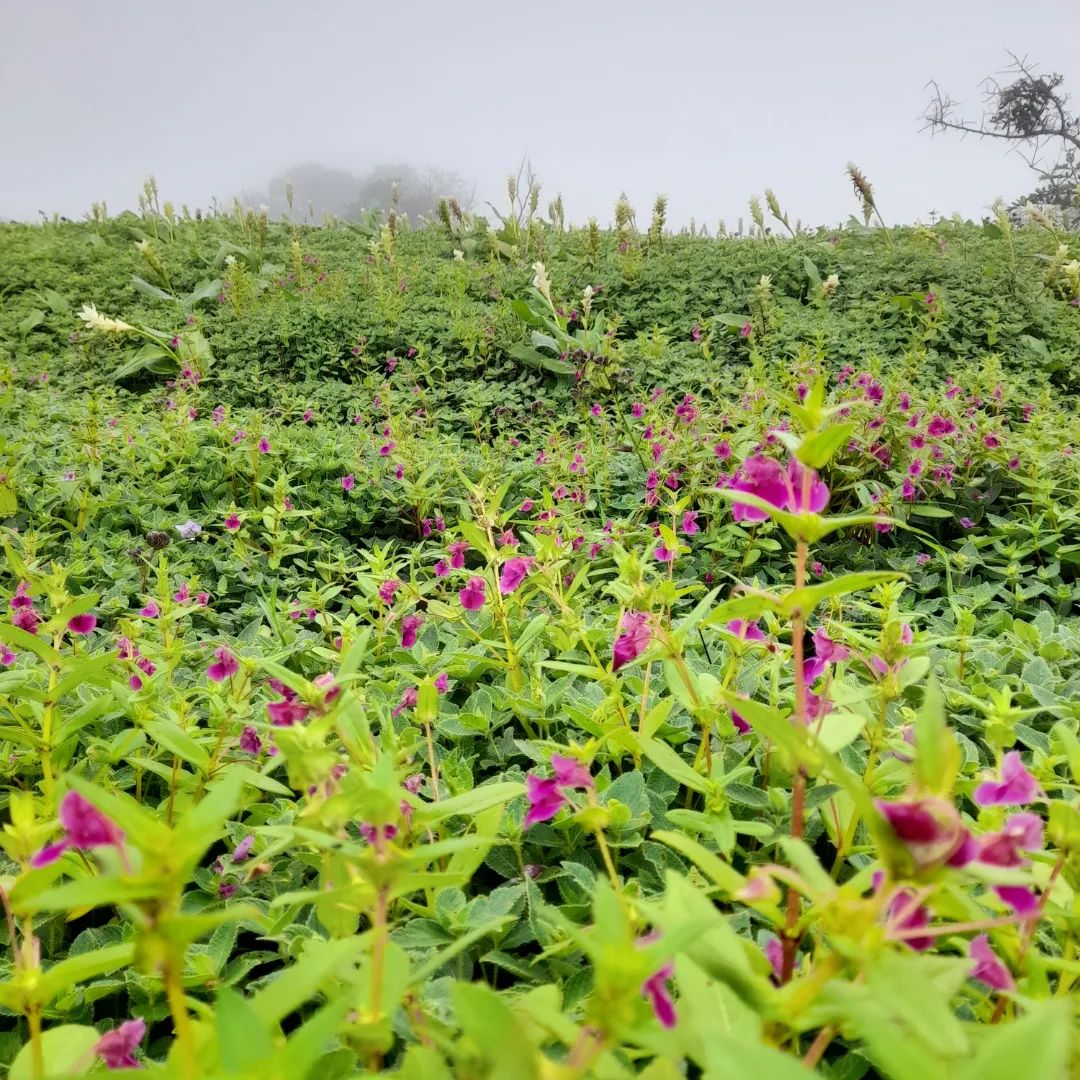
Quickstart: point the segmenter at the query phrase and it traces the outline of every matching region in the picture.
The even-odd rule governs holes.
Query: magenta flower
[[[145,1036],[146,1024],[140,1017],[123,1023],[115,1029],[103,1035],[93,1047],[93,1051],[104,1063],[109,1070],[133,1069],[140,1067],[134,1053]]]
[[[820,513],[828,503],[830,493],[827,486],[819,480],[816,472],[812,469],[807,469],[793,457],[789,462],[787,471],[789,494],[787,509],[797,512],[805,512]],[[806,489],[804,496],[804,484]]]
[[[840,662],[846,660],[850,655],[850,651],[844,646],[836,643],[831,640],[823,629],[819,627],[813,633],[812,637],[816,658],[823,662]]]
[[[516,556],[503,563],[499,580],[500,592],[504,595],[511,594],[516,590],[527,575],[531,567],[533,559],[527,556]]]
[[[932,797],[925,797],[907,801],[888,802],[876,799],[875,806],[886,820],[897,838],[905,846],[918,870],[924,870],[945,863],[962,847],[967,834],[954,807],[944,800]]]
[[[355,486],[355,478],[353,474],[348,474],[340,477],[340,483],[343,490],[347,492],[352,491]]]
[[[447,693],[449,686],[448,673],[444,672],[438,675],[433,682],[438,693]]]
[[[568,800],[558,789],[556,778],[540,778],[531,773],[526,776],[526,795],[529,802],[529,807],[524,820],[524,828],[528,830],[532,825],[554,818]]]
[[[694,535],[701,531],[697,522],[698,512],[693,510],[687,510],[683,515],[681,525],[681,529],[684,534],[688,536]]]
[[[254,834],[248,834],[237,846],[231,856],[231,862],[234,864],[241,863],[247,860],[254,845],[255,839]]]
[[[231,512],[225,519],[223,524],[225,529],[231,532],[239,530],[242,524],[241,520],[237,513]]]
[[[1038,899],[1032,890],[1025,886],[1011,885],[997,885],[993,887],[994,893],[1022,919],[1028,919],[1038,914],[1039,910],[1039,903]]]
[[[926,906],[919,904],[913,906],[912,901],[914,894],[911,890],[899,889],[890,901],[887,910],[887,915],[890,921],[890,929],[894,932],[903,932],[922,929],[930,923],[930,913]],[[901,940],[914,951],[922,952],[932,947],[935,938],[927,936],[906,936]]]
[[[239,664],[235,657],[224,647],[220,647],[214,652],[215,662],[208,666],[207,675],[212,681],[220,683],[228,679],[239,670]]]
[[[772,969],[772,981],[779,986],[783,976],[783,944],[777,936],[769,936],[764,945],[762,950]]]
[[[397,706],[391,711],[391,715],[396,718],[403,711],[407,708],[414,708],[418,701],[418,689],[414,687],[408,687],[403,693],[401,700]]]
[[[473,577],[467,582],[466,586],[459,591],[459,598],[463,608],[469,611],[477,611],[483,607],[486,599],[486,585],[483,577]]]
[[[290,727],[306,719],[312,707],[293,698],[287,698],[280,701],[271,702],[267,704],[267,710],[271,724],[278,727]]]
[[[257,448],[260,453],[265,454],[269,453],[271,449],[271,445],[269,439],[264,436],[258,441]]]
[[[974,963],[970,973],[971,977],[984,983],[994,990],[1001,991],[1011,991],[1015,989],[1015,984],[1010,972],[991,949],[987,935],[983,933],[972,939],[969,945],[969,954]]]
[[[379,456],[388,457],[396,447],[396,444],[391,439],[379,447]]]
[[[766,642],[767,638],[765,634],[758,625],[757,621],[752,622],[741,619],[735,619],[728,622],[725,628],[727,632],[742,641]]]
[[[613,643],[612,671],[615,672],[641,655],[648,646],[651,639],[651,631],[648,621],[648,614],[644,612],[628,611],[622,616],[621,625],[622,632]]]
[[[955,422],[938,414],[932,418],[927,427],[927,434],[933,437],[943,437],[953,433],[957,430]]]
[[[0,646],[0,665],[7,667],[15,663],[17,658],[17,654],[5,645]]]
[[[239,749],[243,752],[252,755],[258,755],[262,747],[262,743],[254,726],[250,725],[246,725],[242,731],[238,741]]]
[[[740,329],[739,333],[741,338],[749,338],[752,333],[752,324],[747,320]]]
[[[68,631],[77,635],[86,635],[92,632],[95,628],[97,624],[97,618],[92,614],[87,613],[74,616],[68,621],[67,626]]]
[[[970,529],[975,526],[975,522],[971,518],[967,517],[959,517],[959,523],[962,527],[966,529]]]
[[[448,562],[445,560],[439,560],[434,567],[434,575],[438,578],[449,576],[450,568]]]
[[[732,489],[754,495],[780,509],[785,508],[790,496],[783,467],[773,459],[760,455],[755,455],[744,461]],[[735,501],[733,505],[733,518],[740,522],[759,522],[767,519],[767,512],[757,507]]]
[[[407,649],[413,647],[417,639],[417,632],[422,622],[421,617],[416,615],[410,615],[403,618],[401,628],[401,646]]]
[[[1001,867],[1019,867],[1029,863],[1022,853],[1041,850],[1043,846],[1043,820],[1037,815],[1025,810],[1008,817],[1002,830],[982,836],[979,843],[978,860],[983,863]]]
[[[1001,765],[1001,781],[989,780],[985,781],[976,788],[972,798],[980,806],[1002,805],[1007,806],[1025,805],[1037,798],[1040,792],[1039,784],[1024,766],[1019,752],[1011,751],[1005,755]]]
[[[674,967],[670,963],[663,966],[643,983],[642,992],[650,1001],[655,1017],[664,1028],[670,1029],[676,1027],[677,1019],[674,1002],[667,983],[674,977]]]
[[[388,579],[379,586],[378,593],[379,598],[384,604],[389,605],[393,603],[394,598],[396,591],[400,588],[402,583],[396,579]]]
[[[555,780],[559,787],[580,788],[589,789],[593,788],[593,781],[586,767],[576,760],[554,753],[551,758],[551,762],[555,775]]]
[[[59,842],[45,847],[32,857],[31,866],[37,868],[53,862],[69,849],[87,850],[104,846],[121,847],[124,835],[122,831],[100,811],[75,791],[70,791],[65,794],[58,811],[59,821],[67,836]]]
[[[143,617],[150,618],[157,618],[160,614],[160,608],[156,601],[150,600],[144,607],[140,609],[138,614]]]
[[[663,563],[673,563],[677,557],[677,552],[667,547],[662,540],[654,552],[654,556],[657,561]]]
[[[465,554],[468,550],[470,545],[467,541],[457,541],[448,545],[448,551],[450,555],[449,565],[453,569],[460,569],[464,568],[465,562]]]

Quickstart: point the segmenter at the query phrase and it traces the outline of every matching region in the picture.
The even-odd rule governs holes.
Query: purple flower
[[[231,862],[234,864],[242,863],[248,859],[251,853],[255,840],[254,834],[248,834],[237,846],[231,856]]]
[[[1018,751],[1011,751],[1005,755],[1001,765],[1001,781],[989,780],[985,781],[976,788],[972,798],[980,806],[1002,805],[1007,806],[1023,805],[1032,801],[1040,794],[1040,788],[1038,783],[1025,767]]]
[[[233,532],[239,530],[242,524],[241,520],[237,513],[233,512],[224,519],[224,528],[228,531]]]
[[[555,773],[555,781],[559,787],[579,788],[592,789],[593,781],[586,767],[576,760],[554,753],[551,758],[551,763]]]
[[[400,588],[402,583],[396,579],[388,579],[379,586],[378,593],[379,598],[383,603],[388,605],[392,604],[396,591]]]
[[[667,547],[665,542],[661,541],[654,552],[654,556],[657,561],[663,563],[673,563],[677,557],[676,551]]]
[[[831,640],[823,629],[819,627],[813,633],[812,637],[816,658],[823,662],[840,662],[846,660],[850,655],[850,651],[844,646],[836,643]]]
[[[135,1056],[135,1051],[145,1036],[146,1024],[140,1017],[123,1023],[115,1029],[103,1035],[93,1047],[93,1051],[104,1063],[109,1070],[133,1069],[139,1068],[139,1063]]]
[[[725,628],[726,631],[741,641],[765,642],[767,639],[765,634],[758,625],[756,621],[749,621],[741,619],[735,619],[728,622]]]
[[[911,890],[899,889],[890,901],[887,910],[890,926],[893,931],[903,931],[920,930],[930,923],[930,914],[925,905],[911,905],[914,894]],[[929,936],[905,936],[903,939],[906,945],[915,951],[920,952],[927,950],[934,944],[934,938]]]
[[[422,622],[421,617],[416,615],[410,615],[403,618],[401,628],[401,646],[407,649],[412,647],[415,643],[417,639],[417,632]]]
[[[449,565],[453,569],[460,569],[464,568],[465,560],[465,554],[471,545],[466,541],[457,541],[448,545],[448,551],[450,555]]]
[[[1008,868],[1026,865],[1028,861],[1021,852],[1040,851],[1043,846],[1043,820],[1037,815],[1025,810],[1008,817],[1002,830],[996,833],[986,834],[980,838],[978,860],[985,864]]]
[[[745,734],[751,730],[751,726],[735,709],[731,709],[731,716],[733,725],[738,733]]]
[[[1039,902],[1032,890],[1025,886],[1009,885],[998,885],[993,887],[993,892],[1021,918],[1028,919],[1038,914],[1039,908]]]
[[[33,856],[30,865],[36,868],[50,864],[71,848],[85,850],[105,846],[121,847],[124,834],[110,819],[75,791],[68,791],[61,802],[58,813],[58,819],[66,834],[65,838],[59,842],[46,847]]]
[[[933,437],[942,437],[953,433],[957,430],[955,422],[938,414],[932,418],[927,427],[927,434]]]
[[[271,446],[269,439],[264,436],[258,441],[257,448],[259,453],[266,454],[270,452]]]
[[[444,672],[438,675],[433,682],[438,693],[446,693],[448,690],[448,673]]]
[[[783,467],[773,459],[760,455],[754,455],[743,462],[736,480],[731,486],[734,490],[751,494],[778,508],[786,507],[789,494]],[[733,518],[740,522],[759,522],[767,519],[767,512],[757,507],[735,501],[733,505]]]
[[[954,807],[944,800],[932,797],[925,797],[907,801],[888,802],[876,799],[875,806],[886,820],[897,838],[907,849],[917,869],[922,870],[944,863],[960,849],[964,842],[966,832]]]
[[[770,936],[766,941],[763,947],[764,954],[772,969],[772,979],[778,986],[781,981],[783,974],[783,945],[778,937]]]
[[[156,601],[150,600],[139,612],[140,616],[148,618],[157,618],[160,614],[160,608]]]
[[[968,529],[975,527],[975,522],[970,518],[965,516],[959,519],[959,523],[963,528]]]
[[[1015,989],[1015,984],[1010,972],[994,953],[990,947],[988,936],[984,933],[977,936],[969,943],[969,954],[974,963],[970,973],[972,978],[980,980],[994,990],[1001,991],[1011,991]]]
[[[261,752],[262,744],[255,727],[251,725],[246,725],[243,729],[238,741],[239,749],[243,752],[252,755],[257,755]]]
[[[613,646],[612,672],[615,672],[641,655],[648,646],[651,639],[651,632],[648,621],[648,614],[644,612],[628,611],[622,617],[620,625],[622,633],[616,637]]]
[[[655,1017],[664,1028],[670,1029],[676,1027],[677,1019],[674,1002],[667,983],[674,977],[674,967],[670,963],[663,966],[642,984],[642,992],[650,1001]]]
[[[17,660],[17,654],[5,645],[0,647],[0,665],[5,666],[11,666]]]
[[[87,613],[74,616],[67,622],[67,630],[73,634],[84,635],[91,633],[95,628],[97,624],[97,618],[92,614]]]
[[[503,563],[500,575],[500,591],[504,596],[513,593],[518,587],[527,575],[531,567],[533,559],[527,556],[516,556]]]
[[[215,660],[207,669],[207,675],[212,681],[220,683],[229,678],[239,670],[239,664],[235,657],[224,647],[220,647],[214,652]]]
[[[355,486],[355,478],[353,474],[348,474],[341,477],[340,480],[341,487],[344,491],[348,492],[353,490]]]
[[[198,536],[202,531],[202,527],[199,523],[189,519],[189,520],[175,526],[175,528],[181,538],[185,540],[191,540]]]
[[[528,829],[534,824],[553,818],[566,803],[566,798],[558,789],[556,778],[540,778],[531,773],[526,776],[526,794],[530,805],[524,820],[524,828]]]
[[[448,576],[450,571],[450,566],[446,560],[439,560],[434,567],[434,573],[436,577],[440,578]]]
[[[681,525],[681,529],[684,534],[688,536],[694,535],[701,531],[697,522],[698,512],[693,510],[687,510],[683,515]]]
[[[459,591],[459,598],[463,608],[469,611],[477,611],[483,607],[486,599],[486,585],[483,577],[477,577],[470,578],[465,587]]]
[[[280,701],[268,702],[267,710],[271,724],[278,727],[289,727],[306,719],[311,710],[311,706],[297,700],[293,696]]]

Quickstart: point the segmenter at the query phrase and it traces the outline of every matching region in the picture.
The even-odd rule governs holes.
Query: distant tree
[[[1056,73],[1044,76],[1028,60],[1009,53],[1012,62],[1001,79],[990,75],[983,83],[984,109],[980,119],[967,119],[958,113],[958,104],[933,80],[929,84],[933,94],[924,115],[925,125],[932,133],[944,131],[1008,141],[1039,177],[1040,184],[1029,196],[1030,201],[1066,208],[1077,206],[1080,181],[1080,115],[1072,109],[1069,96],[1063,88],[1064,77]]]
[[[398,213],[407,215],[415,223],[421,216],[429,218],[435,216],[440,198],[455,199],[468,212],[475,198],[474,192],[462,177],[454,172],[431,168],[423,170],[405,164],[376,166],[357,181],[357,195],[342,216],[350,220],[358,219],[363,211],[375,208],[385,210],[394,205]]]

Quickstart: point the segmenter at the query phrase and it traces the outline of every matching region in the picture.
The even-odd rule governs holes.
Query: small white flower
[[[454,249],[453,253],[453,257],[455,261],[461,262],[465,262],[464,252],[459,249]]]
[[[839,285],[839,277],[837,272],[829,275],[822,284],[822,295],[826,298],[833,296],[837,290]]]
[[[182,539],[187,540],[193,539],[201,533],[202,527],[199,523],[193,520],[189,520],[174,527]]]
[[[79,313],[79,318],[84,322],[88,329],[109,333],[122,333],[135,330],[135,327],[120,320],[112,319],[100,314],[92,304],[85,304]]]

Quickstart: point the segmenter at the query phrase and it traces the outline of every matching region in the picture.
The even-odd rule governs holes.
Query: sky
[[[1062,75],[1080,98],[1080,5],[1074,0],[1046,0],[1030,9],[1009,0],[907,0],[902,4],[824,0],[537,0],[396,0],[388,4],[361,0],[183,0],[0,0],[0,148],[0,217],[34,219],[39,210],[79,218],[99,199],[113,212],[135,205],[144,177],[154,174],[164,200],[203,207],[246,190],[265,190],[269,178],[308,160],[361,172],[378,163],[400,161],[458,171],[502,209],[506,178],[526,154],[543,185],[541,207],[561,192],[569,219],[610,221],[621,190],[646,224],[656,193],[668,195],[670,224],[737,222],[752,195],[772,187],[793,222],[833,225],[859,209],[843,169],[850,159],[869,176],[886,222],[926,220],[931,211],[981,217],[997,195],[1012,200],[1035,186],[1027,165],[1002,144],[920,131],[931,77],[977,114],[982,77],[1005,68],[1009,48]]]

